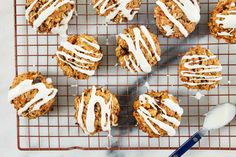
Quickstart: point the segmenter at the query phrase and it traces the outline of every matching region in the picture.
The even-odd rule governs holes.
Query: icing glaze
[[[179,7],[184,13],[191,22],[198,23],[200,20],[200,9],[197,0],[193,0],[193,2],[190,0],[173,0]],[[181,22],[180,22],[170,13],[168,8],[161,0],[157,0],[156,3],[162,10],[166,16],[172,23],[177,26],[179,30],[186,38],[189,34],[189,33],[186,29]],[[174,33],[171,27],[167,25],[162,27],[166,32],[166,36],[169,36],[173,34]]]
[[[235,3],[233,1],[230,5],[231,7],[235,7]]]
[[[77,56],[73,56],[65,52],[61,51],[57,51],[56,54],[59,60],[67,64],[73,69],[77,71],[85,74],[90,76],[94,75],[95,71],[96,70],[91,70],[90,67],[94,65],[94,63],[99,61],[102,59],[103,55],[101,54],[96,54],[92,51],[89,51],[85,49],[78,45],[72,44],[70,42],[66,41],[64,42],[62,42],[61,46],[70,51],[74,53]],[[100,47],[97,43],[93,43],[84,38],[81,38],[81,40],[97,50],[101,49],[100,48]]]
[[[29,19],[29,15],[35,5],[38,1],[39,0],[34,0],[26,10],[25,16],[28,21]]]
[[[156,3],[162,10],[169,20],[173,23],[178,27],[180,32],[186,37],[190,34],[188,32],[183,25],[173,16],[171,14],[168,10],[167,6],[162,2],[161,1],[157,1]]]
[[[55,97],[57,93],[57,89],[53,88],[47,88],[44,83],[33,83],[33,80],[25,80],[20,83],[14,88],[10,89],[9,93],[8,94],[8,98],[10,102],[21,95],[32,90],[37,89],[38,91],[34,98],[33,98],[28,102],[23,107],[18,110],[18,114],[20,115],[24,112],[27,111],[34,103],[34,105],[31,111],[39,110],[41,106],[42,106],[49,101]]]
[[[160,135],[160,134],[157,129],[156,129],[152,123],[156,124],[157,126],[166,131],[169,136],[171,136],[175,135],[176,132],[174,128],[171,126],[159,120],[152,117],[148,110],[147,110],[142,106],[141,105],[137,111],[143,118],[144,120],[154,133]],[[145,104],[148,102],[151,106],[152,108],[156,110],[160,109],[162,112],[161,117],[162,117],[173,124],[177,126],[181,125],[180,124],[180,121],[174,117],[172,117],[168,116],[166,110],[158,105],[159,101],[147,94],[143,94],[139,96],[139,100],[141,104]],[[175,112],[180,116],[183,114],[183,109],[171,99],[169,99],[173,96],[169,94],[169,98],[168,98],[164,99],[163,102],[161,102],[163,104],[171,110]]]
[[[197,0],[173,0],[181,9],[190,21],[193,22],[198,23],[200,20],[200,8],[198,4]]]
[[[235,21],[236,17],[236,10],[232,10],[228,11],[229,14],[228,15],[218,14],[215,16],[222,19],[220,19],[216,20],[216,23],[220,25],[221,24],[223,28],[227,29],[232,28],[236,28],[236,19]]]
[[[49,0],[37,11],[42,13],[33,15],[34,16],[38,15],[36,19],[33,22],[33,27],[35,30],[39,30],[38,29],[48,17],[54,13],[57,9],[66,4],[69,3],[74,5],[75,3],[74,1],[68,0],[64,0],[60,2],[59,0]],[[68,23],[69,21],[72,17],[74,10],[75,12],[75,7],[70,11],[69,11],[62,21],[56,27],[51,30],[53,33],[57,33],[63,36],[66,36],[66,32],[68,27]],[[29,15],[33,8],[36,4],[38,1],[39,0],[34,0],[26,10],[26,14],[25,15],[27,20],[29,20]]]
[[[169,36],[173,34],[174,32],[172,28],[170,27],[172,26],[166,25],[161,27],[166,31],[166,36]]]
[[[86,115],[86,119],[84,124],[82,117],[85,108],[84,99],[84,93],[82,93],[81,101],[80,101],[78,113],[78,123],[83,130],[84,130],[85,134],[92,134],[95,130],[95,121],[96,117],[95,114],[96,114],[94,109],[96,104],[99,104],[101,109],[101,126],[103,131],[108,131],[110,135],[111,125],[111,124],[113,125],[114,116],[113,118],[111,114],[112,100],[113,97],[111,93],[109,99],[109,100],[106,104],[106,100],[102,97],[95,94],[97,90],[95,86],[92,87],[91,95],[90,99],[87,105]],[[110,121],[111,118],[109,117],[112,117],[112,124]]]
[[[151,72],[151,66],[148,62],[143,53],[141,49],[141,47],[140,42],[145,49],[146,49],[150,56],[153,56],[153,52],[158,62],[160,59],[160,57],[157,52],[157,48],[152,37],[148,30],[145,26],[139,26],[141,27],[137,27],[133,28],[134,35],[135,37],[134,42],[133,40],[129,34],[122,34],[118,35],[128,44],[129,52],[133,53],[124,57],[124,60],[126,64],[126,66],[131,72],[135,72],[134,71],[131,67],[131,65],[132,65],[136,72],[143,72],[147,73]],[[149,49],[144,39],[142,38],[141,33],[141,32],[144,34],[148,41],[151,46],[152,50],[152,51]],[[132,58],[132,54],[135,60],[135,62]]]
[[[213,59],[217,58],[216,57],[216,56],[198,55],[186,55],[181,59],[184,60],[188,60],[186,59],[190,60],[184,63],[184,67],[190,70],[184,70],[180,72],[182,76],[189,77],[191,81],[205,81],[203,82],[198,83],[188,82],[183,82],[186,83],[187,85],[194,86],[208,84],[215,84],[215,81],[218,81],[222,79],[222,77],[220,76],[209,76],[206,74],[203,73],[210,73],[219,72],[222,70],[222,66],[220,65],[200,65],[199,63]],[[193,61],[192,59],[194,59],[194,63]],[[195,70],[199,69],[198,70],[198,71]]]
[[[52,28],[51,32],[57,34],[59,34],[61,37],[66,38],[68,36],[66,32],[68,28],[68,24],[72,17],[74,12],[75,12],[74,8],[73,10],[69,11],[66,17],[63,17],[65,18],[61,21],[60,25],[55,26],[57,27]]]
[[[220,18],[216,20],[216,22],[219,26],[220,24],[222,28],[227,29],[233,29],[229,32],[225,32],[227,31],[221,32],[216,33],[219,35],[228,36],[232,36],[232,34],[231,34],[234,30],[236,27],[236,10],[232,10],[228,11],[229,14],[228,15],[218,14],[217,13],[216,17]]]
[[[119,13],[121,12],[122,16],[123,16],[129,20],[132,20],[137,12],[138,12],[139,8],[131,9],[129,9],[126,7],[128,3],[129,3],[133,0],[120,0],[116,2],[118,3],[112,4],[113,5],[107,7],[107,6],[110,1],[111,0],[98,0],[96,4],[94,4],[94,8],[96,8],[100,5],[101,5],[100,10],[100,14],[104,14],[108,11],[110,11],[108,15],[106,15],[106,22],[108,22],[115,18],[118,14]],[[120,22],[122,22],[121,20]],[[135,10],[137,11],[134,11]]]
[[[85,42],[91,46],[98,50],[100,49],[100,47],[97,43],[93,43],[84,38],[81,38],[81,40]]]
[[[179,106],[180,105],[176,103],[171,99],[164,99],[162,103],[170,109],[176,112],[181,116],[183,113],[183,109]],[[171,97],[173,96],[169,94],[169,97]]]
[[[223,36],[232,36],[231,33],[227,32],[217,32],[218,35]]]
[[[203,128],[208,130],[221,128],[222,127],[226,125],[232,121],[235,116],[236,112],[236,106],[234,104],[226,103],[224,104],[222,104],[218,105],[207,113],[203,124]]]
[[[47,78],[46,81],[47,83],[51,84],[52,83],[52,79],[51,78]]]

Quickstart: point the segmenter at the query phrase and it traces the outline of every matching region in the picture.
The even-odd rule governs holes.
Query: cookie
[[[145,26],[132,26],[126,29],[125,29],[123,33],[119,34],[117,38],[117,42],[116,55],[122,68],[124,68],[132,72],[142,72],[147,73],[151,72],[152,68],[152,66],[156,65],[157,63],[160,59],[161,52],[159,43],[158,38],[155,34],[151,33]]]
[[[109,90],[107,89],[101,88],[97,88],[94,86],[90,89],[86,89],[82,94],[82,95],[76,97],[74,102],[75,106],[75,119],[76,121],[84,132],[84,133],[88,135],[92,135],[97,133],[101,131],[106,131],[110,134],[112,125],[113,126],[117,126],[118,124],[118,117],[120,110],[119,103],[115,95],[111,94]]]
[[[220,39],[224,39],[226,42],[231,43],[236,43],[236,0],[222,0],[218,2],[217,6],[216,6],[211,14],[211,16],[209,24],[209,29],[211,33],[215,38]]]
[[[219,60],[218,60],[216,56],[207,49],[199,46],[195,46],[197,47],[190,48],[190,49],[183,57],[180,62],[179,66],[179,70],[180,78],[184,85],[185,86],[189,89],[208,90],[217,87],[217,86],[222,78],[221,71],[222,71],[222,67]]]
[[[58,62],[58,64],[63,71],[65,75],[69,76],[67,77],[72,77],[76,79],[88,79],[90,75],[91,76],[94,75],[96,71],[103,56],[101,49],[97,42],[93,37],[83,34],[81,35],[73,35],[68,37],[66,41],[62,42],[56,53],[56,57]]]
[[[195,30],[197,24],[199,23],[200,19],[200,8],[197,0],[157,0],[156,3],[157,5],[154,10],[154,16],[156,20],[156,24],[158,28],[160,33],[167,37],[176,38],[181,38],[186,37]]]
[[[120,23],[132,20],[134,17],[138,12],[140,8],[141,2],[141,0],[92,0],[93,7],[96,8],[97,11],[100,16],[105,16],[106,20],[106,22],[110,22],[111,21],[116,23]]]
[[[68,23],[72,17],[75,10],[75,2],[72,0],[26,0],[26,11],[25,15],[28,22],[38,33],[54,33],[59,34],[62,36],[66,36],[66,32],[68,27]]]
[[[50,78],[47,79],[38,72],[30,72],[19,75],[14,79],[9,91],[8,96],[9,101],[13,104],[19,115],[26,117],[30,119],[34,119],[49,112],[52,107],[55,100],[55,97],[57,93],[57,89],[55,89]]]
[[[145,94],[140,95],[136,101],[135,101],[133,106],[134,110],[133,114],[138,123],[138,127],[149,135],[149,137],[157,137],[169,135],[167,136],[173,136],[176,134],[176,130],[180,124],[182,113],[183,115],[183,109],[179,106],[178,101],[177,99],[166,91],[164,91],[158,92],[152,91]]]

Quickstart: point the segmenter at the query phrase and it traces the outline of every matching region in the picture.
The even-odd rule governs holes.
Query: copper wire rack
[[[28,120],[22,116],[17,116],[17,134],[18,148],[21,150],[69,150],[74,149],[97,150],[126,150],[149,149],[174,149],[178,147],[194,133],[200,129],[203,122],[204,114],[217,104],[228,102],[236,103],[236,45],[230,45],[221,40],[217,40],[210,35],[207,25],[209,19],[210,13],[218,1],[216,0],[200,0],[201,6],[201,20],[195,32],[186,39],[169,39],[159,35],[159,39],[161,45],[163,62],[154,67],[155,71],[151,75],[141,74],[132,74],[116,65],[117,59],[115,55],[115,43],[116,35],[122,32],[124,28],[133,25],[147,25],[153,32],[158,33],[153,15],[153,10],[155,6],[155,0],[143,0],[140,10],[133,21],[120,24],[110,24],[106,25],[104,17],[100,17],[93,8],[90,0],[76,0],[76,4],[77,16],[74,16],[69,25],[68,34],[78,34],[85,33],[94,36],[98,41],[101,46],[104,53],[103,61],[95,75],[89,79],[84,81],[77,81],[71,78],[64,76],[53,57],[61,40],[60,37],[54,34],[38,34],[28,25],[24,15],[25,13],[25,0],[14,0],[15,14],[15,38],[16,74],[31,71],[39,71],[46,76],[52,78],[54,84],[59,90],[56,103],[50,113],[34,120]],[[176,135],[172,137],[150,138],[137,127],[132,114],[132,99],[142,93],[148,90],[140,79],[145,78],[150,86],[150,90],[167,90],[179,98],[181,106],[185,109],[181,124],[177,131]],[[93,85],[102,86],[110,89],[112,93],[116,94],[119,99],[121,107],[121,113],[119,119],[119,126],[112,128],[112,137],[108,137],[106,133],[102,132],[92,136],[85,135],[79,127],[75,124],[73,100],[75,95],[81,94],[84,89]],[[220,84],[219,87],[208,92],[202,92],[205,96],[199,100],[193,98],[197,91],[190,91],[183,87],[179,80],[178,71],[178,61],[187,49],[198,44],[210,49],[221,61],[223,68],[223,79]],[[224,128],[209,132],[207,136],[192,149],[236,150],[236,120],[235,120]]]

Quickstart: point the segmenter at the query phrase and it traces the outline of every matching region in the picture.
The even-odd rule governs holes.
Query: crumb
[[[195,99],[199,100],[203,97],[206,96],[200,92],[197,92],[195,96],[192,97],[197,98]]]
[[[71,85],[71,87],[78,87],[78,85],[76,83],[75,85]]]
[[[150,88],[150,86],[148,82],[145,82],[144,87],[148,88],[146,89],[149,90]]]

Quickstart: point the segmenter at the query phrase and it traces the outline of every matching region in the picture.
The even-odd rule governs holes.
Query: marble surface
[[[0,92],[0,102],[1,106],[0,115],[1,116],[0,121],[1,126],[0,131],[0,147],[1,157],[12,157],[16,156],[21,157],[41,157],[46,156],[51,157],[58,156],[56,157],[71,156],[94,156],[98,157],[103,156],[111,156],[116,157],[123,156],[136,157],[140,156],[159,157],[165,157],[173,151],[168,150],[164,151],[160,150],[154,151],[112,151],[114,152],[106,151],[81,151],[77,150],[71,151],[66,151],[40,152],[24,152],[17,150],[16,143],[16,121],[15,112],[12,108],[7,101],[7,90],[11,81],[14,76],[14,29],[13,4],[13,0],[9,1],[3,1],[0,7],[0,21],[1,19],[0,30],[1,33],[0,38],[0,51],[1,55],[0,60],[1,65],[0,76],[0,85],[1,83]],[[198,157],[202,156],[207,157],[220,157],[224,156],[231,157],[235,156],[236,151],[195,151],[190,151],[184,156]]]

